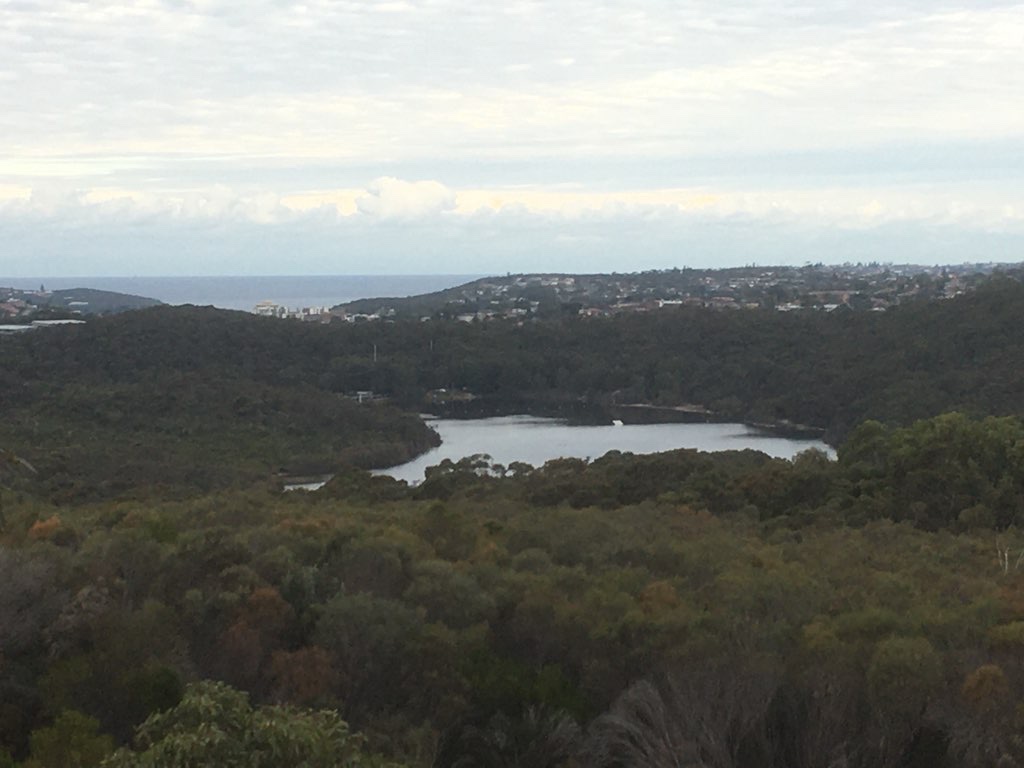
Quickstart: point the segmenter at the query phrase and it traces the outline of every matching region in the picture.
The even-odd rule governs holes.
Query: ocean
[[[362,298],[411,296],[441,290],[475,280],[483,275],[332,275],[326,276],[109,277],[19,278],[0,278],[0,286],[24,289],[38,289],[41,285],[50,290],[84,287],[154,298],[172,305],[188,304],[249,311],[260,301],[269,300],[290,308],[331,306]]]

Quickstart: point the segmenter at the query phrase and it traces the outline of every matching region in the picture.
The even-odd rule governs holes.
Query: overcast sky
[[[464,0],[137,0],[0,0],[0,275],[80,275],[466,273],[633,270],[682,266],[861,261],[937,263],[1024,260],[1024,3],[993,0],[566,0],[487,2]]]

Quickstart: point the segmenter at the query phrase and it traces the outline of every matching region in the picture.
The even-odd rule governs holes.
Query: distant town
[[[406,297],[373,297],[335,305],[290,307],[271,300],[261,301],[250,310],[256,315],[317,323],[346,322],[355,323],[397,319],[479,321],[503,319],[521,321],[570,316],[597,317],[625,313],[648,312],[674,307],[699,307],[722,311],[768,309],[780,312],[821,311],[882,312],[905,303],[948,299],[973,290],[994,277],[1024,280],[1024,264],[971,263],[936,266],[861,263],[836,265],[813,264],[799,267],[755,266],[713,270],[685,268],[628,273],[575,275],[565,274],[521,274],[487,277],[436,292]],[[25,331],[27,326],[45,327],[46,323],[160,305],[157,299],[86,288],[49,290],[43,284],[37,289],[0,288],[0,322],[7,332]]]
[[[253,309],[254,314],[312,322],[365,322],[399,318],[427,320],[453,319],[466,322],[506,319],[518,320],[571,315],[595,317],[621,313],[654,311],[668,307],[693,306],[717,310],[770,309],[781,312],[812,311],[884,311],[907,302],[949,299],[969,291],[998,275],[1018,280],[1024,275],[1022,264],[970,264],[931,266],[868,263],[835,265],[816,264],[799,267],[745,267],[715,270],[677,269],[624,274],[532,274],[485,278],[438,292],[403,298],[367,298],[335,306],[289,308],[271,301],[260,302]]]

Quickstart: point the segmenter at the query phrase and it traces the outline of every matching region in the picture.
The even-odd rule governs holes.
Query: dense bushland
[[[248,480],[260,468],[300,465],[318,469],[343,463],[382,466],[425,449],[431,437],[416,419],[382,409],[359,409],[335,395],[369,389],[408,409],[421,410],[428,390],[469,390],[488,410],[575,411],[632,402],[707,406],[718,418],[811,425],[838,442],[866,418],[899,425],[954,410],[976,415],[1024,415],[1024,339],[1017,330],[1024,310],[1024,285],[998,281],[955,300],[912,304],[883,313],[793,313],[676,309],[607,318],[570,318],[532,323],[385,322],[315,326],[196,307],[163,307],[94,320],[85,325],[1,341],[5,364],[0,372],[0,441],[41,462],[73,461],[69,475],[84,476],[95,459],[94,487],[107,479],[106,470],[144,452],[152,440],[168,467],[183,459],[190,477],[232,472],[249,463]],[[192,444],[197,460],[189,461],[174,448],[175,441]],[[213,479],[200,488],[224,486]],[[143,471],[139,483],[155,481]]]
[[[0,740],[13,755],[41,760],[58,727],[108,750],[129,740],[147,716],[177,704],[191,680],[216,679],[248,692],[253,707],[286,705],[333,710],[369,740],[363,748],[407,765],[621,765],[816,766],[824,758],[857,766],[920,764],[978,766],[1022,758],[1015,710],[1024,695],[1021,504],[1024,428],[1016,418],[976,421],[954,414],[899,429],[868,423],[843,446],[835,463],[814,452],[783,462],[751,451],[709,455],[686,450],[642,457],[614,453],[592,463],[560,459],[541,468],[493,466],[480,458],[442,465],[418,488],[351,469],[318,492],[227,491],[192,500],[102,502],[70,508],[6,492],[7,518],[0,558]],[[225,691],[220,706],[243,707]]]

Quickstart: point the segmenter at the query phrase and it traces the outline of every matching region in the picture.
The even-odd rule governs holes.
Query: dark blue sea
[[[0,278],[0,286],[37,290],[42,284],[48,290],[84,287],[154,298],[169,304],[211,305],[220,308],[250,311],[260,301],[269,300],[290,308],[331,306],[361,298],[400,297],[432,292],[472,281],[484,275],[352,275],[346,276],[277,276],[127,277]]]

